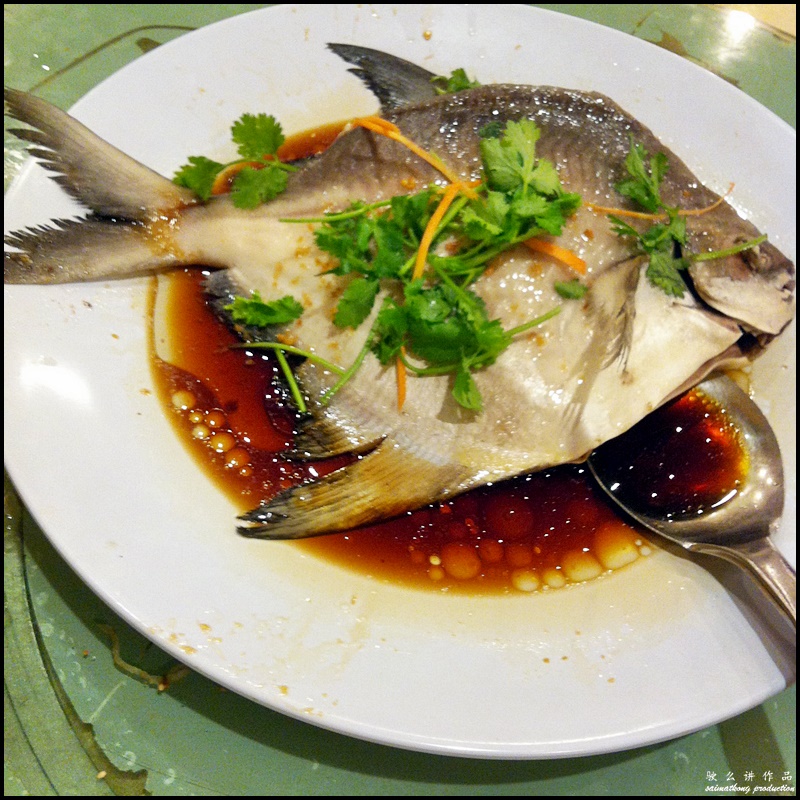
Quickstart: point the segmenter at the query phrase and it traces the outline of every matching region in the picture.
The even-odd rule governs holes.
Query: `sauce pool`
[[[382,580],[438,590],[496,593],[553,589],[592,579],[629,564],[651,551],[641,532],[621,520],[581,466],[564,466],[486,487],[382,523],[345,533],[294,542],[307,552]],[[171,275],[165,311],[170,364],[153,354],[153,372],[159,397],[196,460],[241,512],[253,508],[282,490],[320,476],[348,462],[341,458],[320,462],[291,462],[280,454],[290,446],[297,418],[280,385],[278,367],[270,354],[239,347],[240,341],[214,316],[202,291],[203,270],[187,269]]]
[[[736,496],[747,474],[749,459],[738,430],[720,405],[701,391],[696,390],[687,393],[669,403],[636,425],[623,436],[604,445],[594,454],[593,459],[622,503],[632,510],[676,520],[701,515],[728,502]]]

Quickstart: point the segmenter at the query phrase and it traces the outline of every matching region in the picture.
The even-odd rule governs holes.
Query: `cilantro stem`
[[[277,349],[275,353],[278,362],[283,372],[296,406],[298,412],[303,413],[307,412],[307,407],[294,375],[288,363],[283,350]]]
[[[291,173],[298,171],[299,167],[292,164],[275,159],[265,159],[260,162],[265,166],[278,168]]]
[[[223,170],[227,170],[232,167],[242,164],[248,166],[256,164],[260,167],[275,167],[288,172],[296,172],[299,168],[289,163],[281,161],[276,158],[242,158],[227,163],[223,166]]]
[[[419,376],[433,376],[447,374],[456,371],[459,365],[458,363],[446,364],[437,366],[421,367],[417,366],[409,361],[405,355],[401,354],[400,358],[404,366],[410,371]]]
[[[389,206],[392,200],[385,200],[376,202],[372,204],[364,205],[341,212],[326,214],[321,217],[299,218],[280,218],[279,222],[296,223],[319,223],[336,222],[362,216],[376,209]]]
[[[544,314],[514,328],[510,329],[505,332],[511,337],[516,336],[542,324],[546,321],[554,317],[560,313],[562,306],[558,305]]]
[[[340,377],[336,384],[325,392],[321,398],[321,402],[324,406],[329,402],[332,396],[341,389],[344,384],[347,383],[360,367],[364,359],[369,352],[372,344],[373,336],[372,329],[356,358],[349,368],[340,372]]]
[[[468,251],[464,251],[453,257],[452,261],[458,266],[454,269],[449,267],[450,256],[431,258],[453,275],[467,275],[466,284],[471,284],[482,275],[486,265],[490,260],[514,246],[522,243],[542,232],[541,228],[533,227],[512,238],[490,246],[484,242],[479,243]]]
[[[768,237],[764,234],[747,242],[726,249],[703,253],[688,255],[689,260],[693,262],[699,262],[724,258],[755,247],[766,241]]]
[[[238,343],[230,346],[235,348],[254,349],[266,349],[278,352],[288,353],[305,358],[313,362],[338,375],[345,375],[345,370],[337,365],[315,354],[297,347],[279,342],[260,342]]]
[[[460,197],[453,201],[450,207],[444,216],[442,220],[437,234],[448,227],[456,216],[460,213],[470,200],[467,196],[461,195]],[[475,187],[475,191],[479,191],[483,185]]]

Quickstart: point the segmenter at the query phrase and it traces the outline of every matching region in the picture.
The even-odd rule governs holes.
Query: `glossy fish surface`
[[[665,205],[711,210],[686,218],[687,246],[696,252],[727,251],[758,237],[760,232],[701,183],[653,134],[605,96],[553,87],[489,85],[438,96],[426,90],[424,72],[372,51],[331,46],[356,67],[383,104],[383,117],[424,150],[435,153],[460,181],[481,179],[480,133],[488,124],[532,119],[540,130],[536,155],[553,163],[564,189],[582,196],[583,205],[568,219],[556,242],[586,262],[584,297],[565,301],[555,286],[576,276],[562,261],[519,244],[500,254],[473,287],[491,317],[510,330],[559,307],[559,313],[529,333],[516,337],[494,362],[472,375],[483,402],[480,412],[464,408],[452,396],[452,375],[418,377],[409,372],[405,401],[399,408],[394,370],[370,355],[329,402],[325,398],[339,376],[310,358],[296,370],[310,413],[294,442],[293,458],[313,459],[353,452],[360,458],[322,479],[286,491],[243,516],[242,534],[267,538],[294,538],[340,531],[386,518],[508,477],[582,459],[598,445],[628,429],[660,404],[722,366],[744,363],[781,332],[794,315],[794,265],[769,243],[689,266],[691,291],[671,297],[646,279],[646,259],[598,208],[627,208],[630,202],[617,191],[633,139],[649,153],[665,152],[670,165],[660,189]],[[9,112],[34,128],[21,133],[61,184],[94,212],[86,221],[69,221],[10,235],[5,260],[6,283],[46,283],[123,277],[195,264],[219,268],[209,281],[208,292],[223,307],[233,296],[257,293],[263,298],[302,297],[303,316],[280,331],[282,339],[335,365],[353,364],[364,346],[365,331],[339,327],[332,320],[343,288],[333,256],[317,247],[315,222],[296,222],[347,209],[353,202],[374,203],[446,181],[442,173],[402,144],[358,126],[346,131],[327,151],[290,177],[286,192],[256,209],[242,210],[224,195],[206,202],[114,150],[68,116],[29,96],[6,90]],[[409,79],[387,88],[380,69]],[[381,286],[381,297],[393,296],[392,286]]]

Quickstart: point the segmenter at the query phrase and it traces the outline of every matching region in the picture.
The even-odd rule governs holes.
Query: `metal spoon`
[[[776,530],[783,511],[784,493],[782,461],[777,439],[768,422],[756,404],[727,376],[715,376],[702,382],[697,388],[718,404],[736,427],[749,455],[749,468],[741,486],[727,500],[693,515],[672,515],[638,501],[635,508],[621,496],[625,479],[620,480],[619,442],[624,441],[625,433],[617,440],[613,465],[607,456],[608,445],[601,446],[589,456],[587,464],[598,483],[612,499],[640,524],[689,551],[717,556],[749,570],[796,625],[796,573],[770,541],[769,535]],[[629,451],[627,458],[634,462],[637,453]],[[636,480],[634,468],[630,480]]]

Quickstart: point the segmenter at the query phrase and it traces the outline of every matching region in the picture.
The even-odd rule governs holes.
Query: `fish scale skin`
[[[760,248],[756,261],[738,257],[694,271],[696,293],[675,300],[649,285],[627,242],[614,234],[606,216],[583,206],[568,222],[559,243],[586,259],[589,294],[584,301],[564,301],[554,292],[554,282],[575,277],[564,265],[521,246],[503,255],[473,287],[507,330],[562,304],[562,313],[529,335],[518,337],[492,366],[474,374],[486,408],[480,415],[464,410],[452,398],[450,377],[409,378],[406,405],[398,411],[393,371],[370,357],[328,406],[320,401],[337,377],[308,361],[297,372],[314,418],[296,442],[296,455],[308,459],[349,452],[368,454],[318,481],[288,490],[243,516],[245,536],[286,539],[319,534],[372,522],[506,477],[584,458],[594,447],[629,428],[650,411],[721,364],[740,361],[741,323],[767,343],[793,316],[794,266],[770,245]],[[284,331],[297,345],[343,366],[349,365],[361,348],[369,321],[356,332],[336,328],[331,319],[343,283],[324,272],[333,265],[329,256],[317,250],[311,224],[281,222],[343,209],[353,201],[376,202],[445,178],[401,145],[361,128],[341,136],[329,150],[290,178],[286,193],[253,211],[237,210],[227,196],[171,210],[171,224],[150,231],[149,223],[93,221],[85,227],[88,241],[81,243],[79,226],[65,238],[48,233],[41,248],[35,231],[15,235],[28,281],[51,282],[53,260],[84,250],[98,255],[82,265],[81,280],[117,275],[186,264],[201,264],[225,269],[235,292],[257,291],[267,300],[294,293],[306,307],[303,317]],[[533,118],[542,130],[536,154],[555,162],[566,190],[579,192],[588,202],[617,207],[628,204],[613,188],[622,179],[631,136],[651,153],[664,149],[651,133],[604,96],[555,88],[493,85],[398,108],[386,114],[413,142],[439,155],[461,178],[474,179],[481,173],[478,131],[489,122]],[[755,229],[725,204],[689,222],[692,240],[711,250],[752,235]],[[664,200],[705,206],[717,198],[668,150],[670,168],[664,186]],[[121,231],[113,265],[104,247]]]

